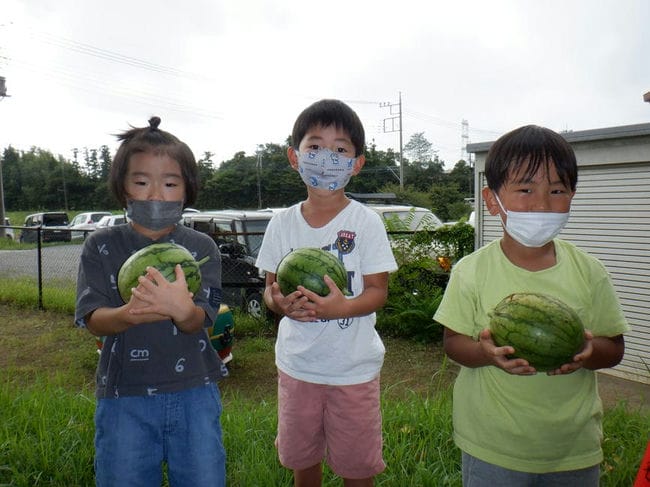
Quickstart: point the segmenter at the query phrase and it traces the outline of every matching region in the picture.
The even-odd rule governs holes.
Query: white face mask
[[[350,158],[327,149],[311,150],[303,152],[296,151],[298,158],[298,163],[299,173],[304,183],[310,187],[324,189],[332,191],[345,187],[349,181],[354,169],[356,158]]]
[[[541,247],[555,238],[565,226],[569,217],[569,212],[564,213],[550,212],[521,212],[505,210],[496,193],[494,193],[496,199],[500,207],[507,217],[507,221],[503,223],[506,232],[519,243],[527,247]]]

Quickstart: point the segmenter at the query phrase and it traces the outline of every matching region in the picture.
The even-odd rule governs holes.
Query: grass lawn
[[[87,331],[74,328],[70,314],[29,310],[0,304],[2,335],[0,342],[0,409],[3,419],[0,423],[0,485],[25,486],[92,486],[93,389],[94,373],[97,358],[93,337]],[[382,376],[385,454],[388,469],[376,479],[376,486],[460,486],[459,453],[451,440],[451,385],[458,369],[445,361],[439,346],[396,339],[385,339],[387,354]],[[278,464],[273,442],[275,431],[275,376],[272,330],[246,322],[237,315],[236,343],[229,377],[221,383],[224,404],[223,427],[228,460],[228,483],[234,486],[292,486],[291,474]],[[650,419],[646,412],[619,404],[606,412],[602,486],[631,485],[650,433]],[[340,485],[340,481],[326,470],[324,485]]]

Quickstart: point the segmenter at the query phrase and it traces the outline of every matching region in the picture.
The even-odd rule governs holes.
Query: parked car
[[[367,206],[379,214],[390,227],[392,221],[395,230],[399,230],[401,226],[405,231],[432,230],[442,227],[443,223],[431,210],[425,208],[403,205],[391,205],[369,204]]]
[[[101,218],[96,225],[96,229],[114,226],[124,224],[127,222],[125,215],[121,214],[122,215],[106,215]]]
[[[100,219],[105,216],[111,216],[111,213],[107,211],[99,211],[95,212],[84,212],[79,214],[74,217],[69,226],[71,230],[71,239],[85,239],[86,235],[96,229],[96,226]]]
[[[408,232],[409,235],[415,232],[430,230],[435,230],[445,225],[431,210],[425,208],[405,205],[375,204],[366,205],[379,214],[385,222],[394,252],[405,252],[409,255],[421,253],[429,254],[437,263],[442,273],[442,279],[445,283],[452,265],[451,260],[444,248],[437,245],[423,244],[412,244],[409,239],[405,240],[398,232]]]
[[[224,296],[224,301],[233,307],[241,307],[253,316],[260,317],[264,314],[263,293],[265,282],[265,276],[255,266],[255,261],[268,223],[274,213],[270,211],[220,210],[185,214],[182,221],[186,226],[209,235],[214,239],[220,250],[222,261],[222,281]]]
[[[345,192],[346,196],[350,198],[365,204],[381,216],[391,231],[403,231],[434,230],[442,226],[443,222],[429,209],[406,204],[398,204],[397,196],[393,193],[359,193]]]
[[[54,242],[58,241],[67,242],[71,241],[71,233],[68,227],[69,223],[67,212],[42,212],[33,214],[27,216],[24,223],[24,227],[40,227],[42,242]],[[19,239],[20,243],[33,243],[37,241],[38,235],[38,230],[27,228],[22,230]]]
[[[5,229],[4,227],[5,237],[6,237],[12,240],[14,240],[14,232],[13,228],[10,227],[11,224],[9,218],[5,217],[4,222]]]
[[[469,216],[468,219],[467,223],[473,227],[475,228],[476,224],[476,212],[474,211],[472,211]]]

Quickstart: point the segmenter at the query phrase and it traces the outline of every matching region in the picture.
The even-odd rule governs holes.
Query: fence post
[[[43,310],[43,290],[42,267],[42,244],[41,240],[42,234],[42,228],[40,225],[37,229],[37,279],[38,293],[38,309]]]

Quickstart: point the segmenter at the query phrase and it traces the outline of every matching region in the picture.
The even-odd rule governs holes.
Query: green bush
[[[389,277],[389,291],[386,305],[378,314],[377,328],[382,335],[416,339],[425,342],[440,342],[442,337],[443,328],[432,319],[437,309],[442,298],[449,276],[451,265],[474,249],[474,228],[462,222],[452,226],[444,226],[434,230],[421,230],[411,233],[404,233],[398,221],[388,221],[387,225],[395,256],[399,269]]]

